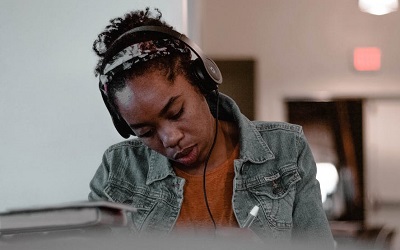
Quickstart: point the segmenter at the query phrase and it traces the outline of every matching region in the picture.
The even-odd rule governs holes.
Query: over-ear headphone
[[[116,39],[114,43],[129,35],[135,33],[146,32],[159,33],[179,40],[185,44],[197,57],[191,64],[191,74],[194,81],[200,89],[203,94],[207,94],[218,89],[218,85],[223,82],[222,75],[218,67],[214,61],[206,56],[204,54],[200,48],[186,36],[169,28],[161,26],[139,26],[126,32]],[[127,139],[130,135],[134,135],[132,130],[122,117],[111,108],[108,98],[103,91],[100,91],[106,106],[112,118],[114,125],[121,136]]]

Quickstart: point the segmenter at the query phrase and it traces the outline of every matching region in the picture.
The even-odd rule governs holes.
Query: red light
[[[380,70],[381,64],[381,53],[380,48],[374,47],[359,47],[354,49],[353,59],[354,61],[354,68],[358,71],[376,71]]]

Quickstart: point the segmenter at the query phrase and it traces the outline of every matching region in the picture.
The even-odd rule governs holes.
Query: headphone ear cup
[[[134,135],[131,129],[125,121],[120,119],[116,116],[112,114],[111,113],[112,120],[115,127],[121,136],[126,139],[130,137],[130,135]]]
[[[218,84],[220,84],[219,80],[220,81],[222,82],[222,77],[220,73],[218,68],[214,62],[210,60],[211,61],[209,62],[214,64],[210,67],[208,64],[208,68],[212,68],[216,73],[211,76],[209,72],[207,70],[201,58],[197,58],[191,62],[191,70],[192,76],[195,82],[200,89],[203,94],[208,94],[213,91],[218,89]]]
[[[122,137],[126,139],[130,137],[130,135],[134,135],[134,134],[128,124],[122,119],[121,118],[119,114],[115,113],[110,104],[107,97],[103,92],[104,91],[100,91],[104,102],[110,114],[114,125],[118,132]]]

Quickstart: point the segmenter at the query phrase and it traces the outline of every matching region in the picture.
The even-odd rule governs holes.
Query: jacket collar
[[[274,158],[274,155],[270,149],[267,143],[263,138],[254,124],[246,117],[241,113],[239,108],[233,99],[221,93],[220,92],[219,111],[222,118],[233,121],[238,125],[239,129],[240,136],[239,140],[240,144],[240,159],[244,161],[249,161],[253,163],[262,163],[266,161]],[[215,101],[209,101],[210,111],[215,114]]]
[[[238,125],[240,133],[239,143],[240,141],[240,159],[243,161],[249,161],[253,163],[262,163],[270,159],[274,159],[274,155],[270,149],[266,141],[264,140],[254,124],[246,117],[241,113],[239,108],[233,99],[221,93],[219,95],[219,119],[233,121]],[[146,183],[148,185],[154,182],[165,178],[170,175],[175,176],[171,163],[166,157],[152,150],[151,149],[149,165],[149,170]],[[210,95],[206,97],[212,114],[216,117],[216,95]]]
[[[156,181],[164,179],[168,176],[171,175],[175,176],[172,166],[170,162],[167,157],[164,156],[153,150],[151,150],[149,164],[149,169],[147,178],[146,183],[148,185]]]

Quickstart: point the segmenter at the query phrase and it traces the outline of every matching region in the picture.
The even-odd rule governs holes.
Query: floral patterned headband
[[[108,90],[108,85],[112,80],[114,75],[122,71],[130,69],[133,65],[138,63],[143,62],[156,58],[169,55],[176,52],[184,54],[190,53],[190,49],[182,42],[176,39],[166,38],[167,39],[154,40],[146,41],[133,44],[124,49],[115,55],[105,66],[103,72],[99,77],[99,85],[101,91],[107,96]]]

